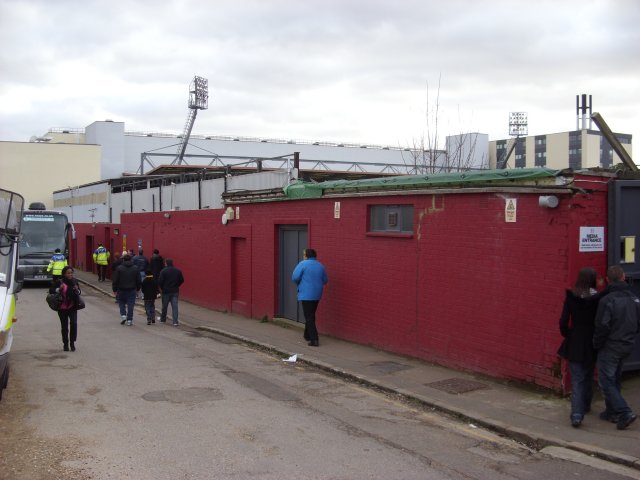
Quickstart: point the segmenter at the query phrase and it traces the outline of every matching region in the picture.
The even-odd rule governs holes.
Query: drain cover
[[[447,379],[425,384],[427,386],[433,388],[452,394],[459,394],[466,393],[477,390],[489,388],[488,386],[482,383],[470,380],[455,378]]]
[[[383,373],[394,373],[411,368],[410,366],[391,361],[384,361],[382,362],[376,362],[369,365],[371,367]]]

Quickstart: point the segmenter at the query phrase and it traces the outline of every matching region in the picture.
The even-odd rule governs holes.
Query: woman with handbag
[[[568,360],[571,379],[571,409],[570,420],[574,429],[580,426],[586,413],[590,411],[593,392],[593,383],[596,354],[593,345],[594,323],[600,297],[596,290],[597,273],[593,268],[584,268],[580,270],[573,289],[566,290],[564,305],[559,323],[561,333],[564,338],[558,354]]]
[[[65,266],[62,270],[62,275],[61,279],[54,281],[49,289],[49,293],[55,293],[59,292],[62,296],[63,301],[57,313],[59,317],[61,326],[61,331],[64,351],[75,351],[75,344],[77,337],[77,310],[85,307],[81,297],[81,290],[78,282],[74,277],[74,272],[73,268],[69,266]]]

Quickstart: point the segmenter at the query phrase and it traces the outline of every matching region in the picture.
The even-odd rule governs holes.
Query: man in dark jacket
[[[113,276],[112,289],[116,292],[116,296],[119,306],[121,318],[121,326],[126,322],[128,326],[133,325],[133,312],[137,293],[141,287],[141,280],[139,274],[138,268],[132,263],[130,255],[124,255],[122,264],[116,268]]]
[[[138,255],[136,255],[132,258],[132,262],[138,269],[141,283],[143,281],[146,275],[146,272],[149,268],[149,260],[143,253],[143,249],[138,249]]]
[[[627,428],[637,417],[621,395],[620,384],[623,364],[625,360],[632,352],[637,334],[640,330],[640,299],[632,292],[630,286],[625,281],[625,275],[623,269],[619,266],[610,266],[607,272],[607,280],[609,284],[606,294],[600,301],[595,321],[595,330],[593,340],[594,347],[598,352],[597,366],[598,370],[599,383],[604,396],[606,409],[599,415],[603,419],[616,423],[617,428],[621,430]]]
[[[160,322],[165,323],[166,321],[168,306],[171,302],[173,326],[178,326],[178,306],[179,288],[184,282],[183,273],[173,265],[173,260],[168,258],[166,261],[166,266],[160,273],[158,280],[158,285],[161,292],[162,306],[162,310]]]
[[[159,254],[159,250],[154,248],[153,253],[150,259],[150,264],[149,268],[151,271],[154,278],[157,282],[160,272],[164,267],[164,261],[163,257]]]

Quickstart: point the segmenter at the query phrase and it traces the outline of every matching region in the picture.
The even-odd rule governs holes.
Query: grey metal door
[[[608,261],[609,265],[619,264],[623,269],[628,282],[632,287],[636,295],[640,296],[640,258],[636,253],[635,244],[640,241],[640,216],[638,212],[640,205],[640,180],[617,180],[612,183],[609,190]],[[625,370],[640,370],[640,337],[638,337],[632,354],[625,363]]]
[[[291,280],[291,276],[294,269],[297,264],[302,258],[302,252],[307,246],[307,225],[280,225],[279,231],[279,315],[285,318],[300,322],[304,322],[304,316],[297,300],[297,289],[295,284]]]

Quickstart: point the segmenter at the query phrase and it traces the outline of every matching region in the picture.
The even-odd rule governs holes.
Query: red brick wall
[[[118,235],[112,237],[120,249],[123,233],[127,235],[128,246],[135,248],[140,238],[147,256],[157,247],[165,258],[172,257],[185,276],[182,298],[207,307],[259,318],[277,314],[278,224],[307,224],[309,243],[327,268],[330,280],[318,311],[318,327],[322,333],[455,367],[504,378],[521,380],[556,389],[560,386],[558,360],[555,353],[560,342],[558,323],[565,289],[571,286],[580,267],[593,266],[603,276],[606,268],[606,253],[578,253],[579,226],[606,226],[606,184],[599,184],[601,192],[560,196],[560,205],[554,209],[538,207],[539,194],[519,193],[509,194],[487,193],[343,198],[259,203],[239,206],[240,217],[223,226],[220,221],[222,210],[176,211],[167,220],[162,213],[124,214]],[[367,236],[368,206],[375,204],[414,204],[414,234],[412,238]],[[517,199],[517,223],[505,223],[505,201],[505,197]],[[341,219],[334,219],[334,201],[341,201]],[[80,231],[91,230],[90,226],[75,226]],[[77,254],[83,255],[80,243]]]

